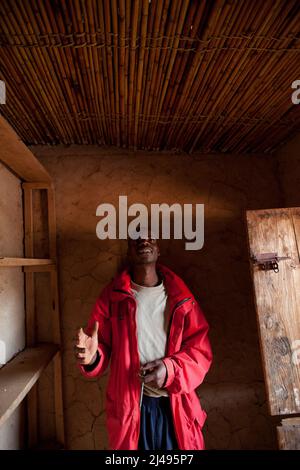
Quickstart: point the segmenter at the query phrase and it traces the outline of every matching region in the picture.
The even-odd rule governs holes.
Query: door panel
[[[254,287],[258,325],[263,366],[267,391],[267,396],[271,415],[300,413],[300,276],[299,252],[300,240],[300,208],[295,208],[247,211],[246,215],[248,230],[250,257],[265,253],[277,253],[279,257],[290,257],[278,262],[279,272],[264,269],[250,261]]]

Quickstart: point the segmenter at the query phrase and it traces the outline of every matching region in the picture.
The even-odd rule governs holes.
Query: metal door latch
[[[277,253],[260,253],[262,254],[252,255],[251,257],[253,264],[258,265],[261,270],[272,270],[276,273],[280,272],[279,271],[279,266],[278,264],[280,260],[292,259],[288,256],[279,257]]]

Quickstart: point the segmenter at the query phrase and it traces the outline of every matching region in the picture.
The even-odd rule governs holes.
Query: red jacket
[[[101,358],[96,368],[91,372],[86,372],[83,367],[79,366],[85,377],[96,377],[103,373],[111,360],[110,373],[106,396],[106,417],[110,449],[137,450],[140,426],[140,405],[141,385],[138,375],[140,365],[135,321],[136,303],[130,289],[130,275],[126,269],[106,287],[96,302],[90,318],[86,332],[90,335],[95,321],[99,321],[99,351]],[[157,268],[161,274],[168,294],[169,307],[169,330],[166,357],[163,359],[168,371],[167,381],[164,388],[169,392],[175,432],[179,448],[183,450],[204,449],[204,442],[201,430],[207,415],[202,409],[195,390],[202,382],[212,362],[212,354],[208,337],[208,325],[201,309],[185,284],[179,277],[166,267],[158,264]]]

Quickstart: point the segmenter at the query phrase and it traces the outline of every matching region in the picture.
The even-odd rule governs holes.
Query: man
[[[202,409],[195,390],[202,382],[212,362],[212,356],[208,335],[208,325],[200,308],[192,294],[182,280],[169,269],[157,263],[159,255],[159,247],[156,239],[144,235],[136,240],[129,239],[128,250],[130,266],[114,278],[109,285],[104,288],[94,307],[85,333],[81,328],[77,333],[75,353],[81,371],[85,377],[97,377],[105,371],[110,360],[110,375],[107,390],[106,414],[110,448],[114,450],[165,450],[180,449],[184,450],[205,449],[201,430],[207,415]]]

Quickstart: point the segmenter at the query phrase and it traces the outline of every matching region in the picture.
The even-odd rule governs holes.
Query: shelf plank
[[[25,266],[35,266],[48,265],[52,265],[54,264],[53,260],[49,259],[27,258],[22,258],[4,257],[0,257],[0,266],[8,267]]]
[[[34,272],[25,273],[25,300],[26,322],[26,343],[27,347],[34,347],[36,344],[36,333],[35,294]],[[32,189],[25,188],[22,184],[24,196],[23,202],[24,206],[24,233],[25,255],[26,258],[34,258],[34,238],[33,193]],[[28,432],[28,442],[30,448],[36,445],[38,440],[38,396],[37,383],[32,387],[27,396],[27,414],[28,422],[27,426]]]
[[[4,118],[3,116],[0,116],[0,130],[1,152],[0,159],[8,168],[14,172],[23,180],[30,182],[44,182],[51,183],[52,179],[46,170],[34,155],[22,141],[17,134]]]
[[[22,183],[22,187],[23,189],[40,190],[48,190],[52,188],[53,188],[53,183],[47,182],[36,182],[30,183],[26,182],[28,183]]]
[[[46,272],[51,273],[52,271],[56,271],[56,264],[50,264],[46,265],[23,266],[23,272],[26,273],[31,273]]]
[[[31,348],[27,348],[0,369],[0,426],[4,423],[18,406],[39,378],[43,371],[59,350],[58,346],[53,344],[45,343]]]
[[[288,418],[283,420],[282,421],[282,426],[277,426],[277,434],[279,446],[279,450],[300,450],[300,418]]]
[[[281,421],[281,424],[284,426],[300,426],[300,417],[293,417],[291,418],[286,418]]]

